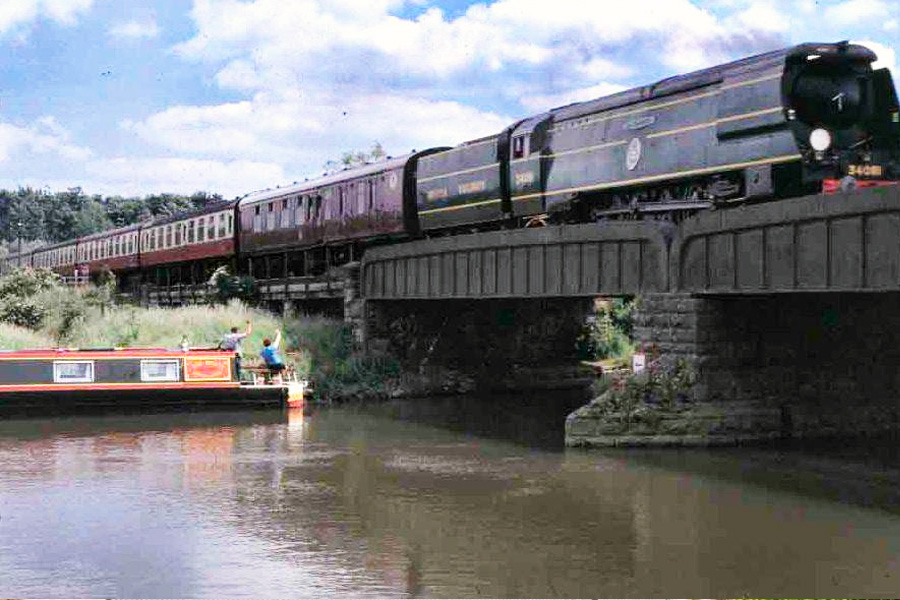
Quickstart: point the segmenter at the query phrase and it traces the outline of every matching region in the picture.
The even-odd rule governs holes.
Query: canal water
[[[867,597],[900,595],[900,480],[893,452],[867,453],[832,446],[818,450],[573,451],[562,448],[563,417],[580,400],[546,395],[542,398],[482,398],[394,402],[371,407],[314,408],[296,412],[249,412],[20,420],[0,422],[0,595],[7,597],[630,597]]]

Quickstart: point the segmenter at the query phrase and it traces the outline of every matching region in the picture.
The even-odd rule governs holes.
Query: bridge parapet
[[[805,292],[856,292],[900,290],[900,187],[867,189],[849,193],[827,196],[820,195],[704,213],[682,223],[673,241],[671,252],[671,274],[674,291],[702,294],[739,294]]]
[[[511,298],[615,296],[667,291],[669,287],[668,266],[668,242],[673,227],[663,222],[615,222],[493,232],[424,240],[368,250],[362,262],[362,294],[368,300]]]

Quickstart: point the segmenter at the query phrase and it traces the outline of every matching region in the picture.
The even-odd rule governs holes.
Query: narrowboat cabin
[[[235,371],[235,352],[210,349],[105,348],[101,349],[38,349],[0,352],[0,415],[14,413],[48,414],[83,411],[156,410],[217,406],[240,407],[280,407],[304,394],[298,385],[280,381],[280,385],[257,385],[241,383]]]

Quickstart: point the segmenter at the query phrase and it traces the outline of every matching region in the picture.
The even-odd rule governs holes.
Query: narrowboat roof
[[[144,348],[122,347],[105,347],[101,348],[38,348],[11,350],[0,350],[0,360],[15,358],[36,358],[77,359],[108,358],[118,358],[129,357],[133,358],[167,356],[189,356],[233,354],[235,352],[209,348],[192,348],[186,351],[179,348]]]

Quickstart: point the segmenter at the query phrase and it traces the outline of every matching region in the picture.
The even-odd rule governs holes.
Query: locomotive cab
[[[838,44],[807,44],[797,47],[787,58],[783,84],[784,106],[803,160],[805,181],[816,181],[849,176],[859,179],[899,179],[898,154],[900,147],[900,128],[897,96],[890,73],[887,69],[872,70],[871,65],[877,58],[872,51],[864,47],[843,42]]]

